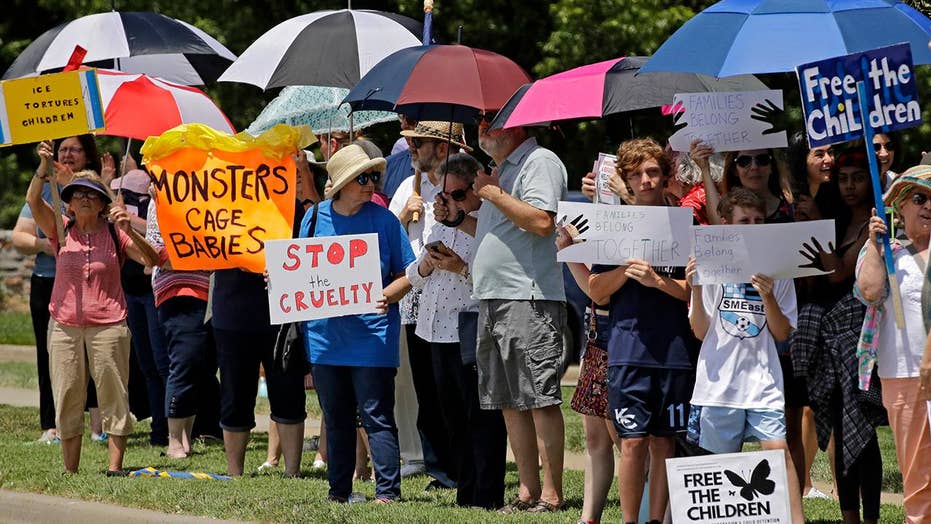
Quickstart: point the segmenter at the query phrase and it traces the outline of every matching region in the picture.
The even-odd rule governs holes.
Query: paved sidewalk
[[[160,523],[178,524],[183,523],[199,524],[210,523],[234,523],[242,521],[226,521],[204,517],[181,516],[157,511],[129,508],[111,504],[72,499],[55,496],[0,490],[0,523],[30,523],[67,522],[71,524],[97,524],[109,522]]]

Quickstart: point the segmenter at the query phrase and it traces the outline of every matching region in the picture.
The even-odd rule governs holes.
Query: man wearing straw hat
[[[456,151],[450,151],[451,147],[472,151],[465,143],[462,124],[438,121],[421,121],[412,129],[400,132],[410,143],[411,163],[417,174],[402,181],[394,195],[389,209],[396,214],[407,231],[415,256],[419,258],[428,237],[438,225],[431,209],[435,199],[442,191],[441,176],[436,172],[447,157]],[[430,484],[432,488],[445,487],[456,488],[452,454],[447,428],[436,415],[441,411],[437,399],[437,389],[434,379],[430,343],[415,334],[418,311],[419,289],[405,296],[401,303],[402,321],[405,325],[409,361],[418,403],[417,426],[420,433],[426,472],[436,480]]]
[[[496,163],[490,175],[479,174],[473,184],[473,191],[485,201],[479,211],[477,222],[464,221],[459,227],[474,230],[477,246],[472,266],[473,294],[479,301],[477,361],[480,403],[483,409],[502,409],[519,474],[519,494],[500,511],[508,513],[519,511],[538,513],[558,511],[563,504],[562,481],[564,442],[564,421],[561,413],[560,366],[566,322],[565,293],[561,266],[556,263],[554,218],[559,201],[567,198],[567,175],[564,165],[554,153],[542,147],[522,128],[490,130],[494,114],[485,114],[478,119],[479,145]],[[446,214],[439,204],[436,219],[444,219]],[[543,465],[543,481],[541,486],[538,463]]]

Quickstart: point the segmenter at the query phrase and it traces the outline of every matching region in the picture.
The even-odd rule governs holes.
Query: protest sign
[[[383,296],[378,236],[369,234],[305,238],[289,240],[275,240],[267,242],[265,251],[269,278],[269,306],[271,323],[276,324],[375,312],[376,301]]]
[[[257,137],[241,134],[235,136],[219,132],[201,124],[187,124],[172,129],[160,136],[147,139],[142,149],[144,160],[154,181],[159,228],[174,270],[208,270],[238,267],[255,273],[265,270],[264,243],[269,240],[291,238],[295,204],[295,163],[290,155],[302,145],[302,130],[288,126],[277,126]]]
[[[662,206],[634,206],[595,204],[561,201],[558,206],[557,221],[573,225],[580,233],[577,239],[582,240],[557,252],[557,261],[613,265],[621,265],[631,258],[641,259],[657,266],[684,266],[688,263],[690,233],[689,228],[692,223],[692,213],[690,209]]]
[[[868,102],[864,112],[871,128],[877,132],[885,133],[919,125],[921,121],[921,110],[919,106],[910,46],[906,43],[800,65],[796,67],[809,142],[812,148],[856,139],[864,136],[856,83],[863,80]]]
[[[754,452],[723,454],[667,459],[666,464],[672,521],[678,524],[692,522],[699,522],[711,524],[757,524],[763,522],[770,524],[787,524],[792,522],[789,501],[785,457],[782,449]]]
[[[28,143],[79,135],[104,129],[104,113],[95,69],[79,71],[73,71],[5,81],[0,83],[0,146]]]
[[[675,94],[673,105],[676,131],[669,139],[670,146],[677,151],[689,151],[692,140],[699,139],[719,152],[787,147],[787,139],[785,129],[781,123],[784,110],[782,90],[762,90],[742,92],[710,92]]]
[[[611,177],[616,173],[616,155],[612,155],[603,153],[599,153],[598,158],[595,163],[594,168],[596,186],[595,199],[594,203],[616,205],[623,203],[619,196],[611,190],[609,182]]]
[[[690,229],[692,252],[696,260],[697,273],[694,285],[733,283],[749,283],[753,274],[764,274],[775,279],[786,279],[825,274],[813,260],[818,261],[818,246],[826,250],[832,249],[835,233],[833,220],[819,220],[799,223],[742,225],[694,226]]]

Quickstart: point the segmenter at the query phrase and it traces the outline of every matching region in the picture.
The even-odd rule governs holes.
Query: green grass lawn
[[[237,519],[282,522],[505,522],[518,520],[531,523],[575,522],[581,510],[584,474],[578,471],[565,471],[566,511],[557,515],[508,517],[482,511],[461,509],[455,506],[455,494],[450,491],[423,492],[429,479],[425,477],[405,478],[402,485],[403,502],[387,508],[370,504],[343,506],[326,503],[327,484],[323,473],[309,471],[310,460],[305,456],[304,479],[283,479],[280,474],[251,475],[229,482],[161,479],[107,479],[102,473],[106,467],[106,447],[85,440],[80,475],[63,475],[59,446],[36,445],[29,442],[39,434],[37,409],[0,406],[0,488],[100,501],[167,512]],[[148,423],[140,422],[130,442],[125,464],[127,468],[152,467],[191,471],[225,472],[225,462],[222,445],[198,443],[194,446],[197,454],[190,460],[177,462],[159,456],[160,449],[147,445]],[[0,363],[0,387],[34,387],[35,366],[28,363]],[[567,450],[584,453],[584,439],[580,416],[567,407],[573,388],[564,388]],[[818,523],[842,522],[837,504],[833,501],[805,500],[806,521]],[[885,461],[885,485],[896,477],[901,491],[901,478],[897,470],[888,428],[881,428],[880,439]],[[253,471],[265,460],[266,434],[256,434],[251,441],[246,462],[246,471]],[[616,481],[609,496],[609,508],[603,522],[621,522]],[[883,505],[881,522],[900,522],[905,518],[900,506]],[[509,463],[507,482],[509,496],[517,490],[516,469]],[[316,394],[308,392],[307,406],[310,417],[319,418]],[[375,489],[371,483],[357,483],[354,489],[372,497]],[[256,411],[268,413],[267,400],[259,399]],[[823,473],[817,463],[812,475],[820,479]],[[829,476],[826,459],[820,458],[821,466]]]
[[[23,345],[35,345],[35,339],[32,327],[31,317],[30,312],[0,311],[0,344]]]

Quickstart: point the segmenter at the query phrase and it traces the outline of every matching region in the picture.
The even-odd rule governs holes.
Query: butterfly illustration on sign
[[[748,481],[735,472],[725,469],[724,472],[730,482],[736,487],[740,489],[740,494],[746,501],[751,501],[758,496],[763,495],[771,495],[775,489],[775,482],[768,478],[771,472],[771,468],[767,459],[763,459],[754,469]]]

